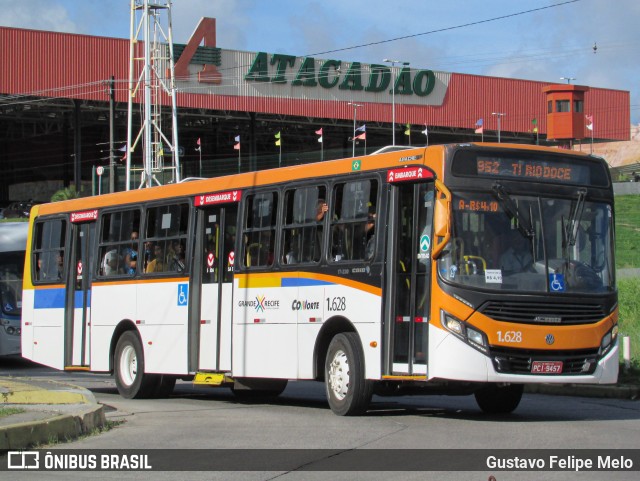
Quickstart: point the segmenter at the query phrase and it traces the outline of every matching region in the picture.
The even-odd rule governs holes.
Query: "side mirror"
[[[438,196],[435,203],[434,224],[434,230],[435,242],[432,251],[432,258],[437,259],[450,239],[451,235],[450,228],[451,202],[451,193],[440,181],[436,180],[436,190]]]

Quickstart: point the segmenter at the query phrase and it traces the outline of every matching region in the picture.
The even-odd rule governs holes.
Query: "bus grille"
[[[533,361],[563,361],[562,375],[584,375],[593,374],[596,368],[598,357],[598,349],[579,350],[567,351],[546,351],[520,350],[504,348],[492,348],[490,354],[495,370],[500,373],[513,374],[530,374],[535,376],[540,374],[531,374],[531,368]]]
[[[495,320],[518,323],[527,323],[545,325],[557,325],[588,324],[600,321],[607,315],[602,304],[581,303],[561,304],[526,302],[488,301],[478,311]]]

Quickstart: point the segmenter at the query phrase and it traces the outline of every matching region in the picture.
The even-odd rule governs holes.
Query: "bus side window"
[[[245,204],[243,238],[243,250],[242,257],[245,266],[250,268],[271,266],[274,260],[276,215],[277,209],[277,195],[274,191],[249,195]]]
[[[129,209],[120,211],[103,213],[100,223],[98,258],[99,264],[97,272],[99,276],[107,276],[134,275],[138,270],[138,264],[142,268],[142,263],[137,261],[140,250],[139,230],[140,226],[140,209]]]
[[[188,229],[189,207],[187,203],[158,206],[146,209],[145,228],[143,237],[144,245],[149,247],[148,254],[145,249],[144,274],[156,274],[170,272],[184,273],[187,269],[186,254]]]
[[[63,219],[49,219],[42,221],[37,221],[35,227],[34,244],[32,252],[32,263],[34,270],[32,274],[34,281],[41,282],[59,282],[63,279],[64,273],[65,238],[67,227],[67,222]]]
[[[349,182],[336,185],[333,192],[334,214],[332,219],[331,236],[331,244],[332,260],[336,262],[348,260],[368,260],[373,257],[375,249],[375,223],[377,215],[377,181],[368,179],[359,181]]]
[[[319,262],[321,257],[324,219],[328,207],[325,201],[326,188],[322,186],[315,186],[311,187],[301,187],[294,190],[290,190],[285,193],[282,252],[281,260],[285,264],[308,263]]]

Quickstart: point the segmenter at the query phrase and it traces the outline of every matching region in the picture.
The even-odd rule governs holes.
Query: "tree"
[[[59,190],[53,194],[50,200],[51,202],[55,202],[73,199],[80,198],[80,192],[76,191],[74,186],[70,186]]]

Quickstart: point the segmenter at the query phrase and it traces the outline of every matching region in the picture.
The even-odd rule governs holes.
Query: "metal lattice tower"
[[[141,187],[151,187],[153,182],[160,184],[155,174],[167,171],[172,171],[172,182],[180,182],[180,166],[179,162],[176,96],[171,14],[171,0],[131,0],[130,47],[127,150],[126,155],[126,190],[130,190],[132,162],[136,150],[140,145],[142,152]],[[163,133],[162,118],[162,104],[170,104],[171,112],[171,140]],[[140,129],[133,138],[133,100],[140,95]],[[169,165],[164,165],[165,152],[170,152],[171,158]],[[162,26],[162,17],[166,15],[166,28]]]

